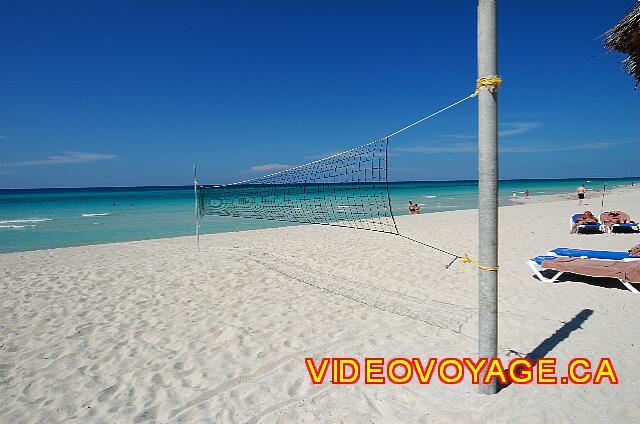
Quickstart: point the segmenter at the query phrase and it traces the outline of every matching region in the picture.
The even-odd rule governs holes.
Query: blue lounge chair
[[[640,224],[638,223],[619,223],[617,224],[611,224],[608,230],[610,233],[621,232],[628,232],[629,230],[634,231],[640,231]]]
[[[582,224],[576,226],[576,234],[585,233],[595,233],[593,232],[602,233],[606,233],[606,226],[599,222],[594,223]],[[573,227],[577,222],[577,218],[583,214],[578,213],[573,215],[570,219],[570,229],[573,229]]]
[[[636,261],[640,260],[640,256],[633,256],[625,252],[587,250],[562,248],[558,248],[548,252],[544,255],[538,256],[527,261],[528,266],[541,281],[555,283],[560,276],[565,273],[562,271],[556,271],[556,274],[549,278],[545,277],[541,272],[547,269],[542,267],[542,263],[547,260],[553,260],[562,257],[568,257],[603,260],[620,261],[626,262],[631,261]],[[627,289],[636,294],[640,293],[631,283],[620,280]]]
[[[624,223],[622,224],[613,224],[610,228],[610,232],[612,233],[616,232],[616,229],[624,230],[629,229],[637,231],[640,231],[640,224],[638,223]]]
[[[640,256],[631,256],[628,252],[618,251],[587,250],[581,249],[561,248],[557,248],[550,251],[545,255],[550,256],[578,257],[582,258],[616,260],[640,260]]]
[[[610,224],[607,229],[609,233],[622,232],[630,232],[627,230],[636,231],[640,231],[640,223],[624,223]],[[603,215],[611,213],[612,212],[603,212],[601,215],[601,221]],[[629,218],[628,214],[624,214]],[[617,212],[620,213],[622,212]]]

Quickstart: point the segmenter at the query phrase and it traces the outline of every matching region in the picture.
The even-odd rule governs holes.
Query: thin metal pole
[[[479,167],[479,260],[482,265],[490,267],[497,267],[498,259],[498,146],[498,91],[484,88],[479,91],[478,111]],[[497,358],[498,310],[498,278],[497,271],[479,268],[479,358]],[[478,9],[478,78],[498,75],[497,62],[497,27],[496,0],[479,0]],[[483,394],[496,394],[497,386],[495,378],[490,385],[479,384],[479,391]]]
[[[194,188],[195,210],[195,230],[197,246],[197,250],[200,251],[199,236],[200,220],[198,200],[197,183],[196,165],[194,163],[193,167],[194,181]]]

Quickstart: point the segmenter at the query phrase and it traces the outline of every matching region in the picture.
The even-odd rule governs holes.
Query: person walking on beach
[[[524,194],[525,194],[525,199],[529,199],[529,190],[527,189]]]
[[[584,185],[582,184],[577,188],[577,192],[579,203],[577,204],[582,205],[586,190]]]

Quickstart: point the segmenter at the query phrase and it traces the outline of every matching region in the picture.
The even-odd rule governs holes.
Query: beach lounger
[[[624,232],[625,230],[629,230],[640,231],[640,224],[638,223],[627,223],[623,224],[614,224],[610,227],[610,231],[611,233],[618,232]],[[622,230],[620,231],[615,231],[617,230]]]
[[[546,253],[545,256],[556,256],[573,257],[594,259],[617,260],[640,260],[640,256],[630,255],[628,252],[618,251],[590,250],[565,248],[556,248]]]
[[[640,224],[633,222],[628,214],[624,212],[620,211],[612,211],[610,212],[603,212],[600,216],[600,222],[607,228],[608,232],[613,233],[620,233],[632,231],[640,231]],[[618,221],[629,221],[626,223],[615,223],[615,219]]]
[[[585,233],[602,233],[606,232],[606,228],[601,222],[583,224],[577,225],[577,218],[583,214],[574,214],[570,219],[570,229],[573,230],[573,227],[576,226],[576,234]]]
[[[582,257],[564,257],[553,255],[543,255],[531,259],[527,261],[529,267],[541,281],[554,283],[557,282],[558,278],[566,272],[585,276],[605,278],[616,278],[629,290],[634,293],[640,293],[632,284],[640,284],[640,257],[631,257],[620,260],[606,259],[590,259]],[[552,277],[548,278],[541,273],[546,270],[552,270],[557,272]],[[622,253],[620,252],[608,252],[611,253]]]

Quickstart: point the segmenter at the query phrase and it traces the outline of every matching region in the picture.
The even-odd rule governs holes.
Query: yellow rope
[[[477,96],[479,93],[482,86],[488,87],[489,91],[492,92],[496,91],[500,88],[502,84],[502,80],[499,76],[495,75],[496,76],[490,76],[481,78],[477,80],[476,90],[472,96]]]
[[[463,268],[466,263],[474,264],[479,268],[483,270],[490,271],[494,271],[498,272],[499,268],[498,266],[493,267],[489,266],[481,265],[479,261],[471,259],[466,253],[462,258],[462,262]]]

